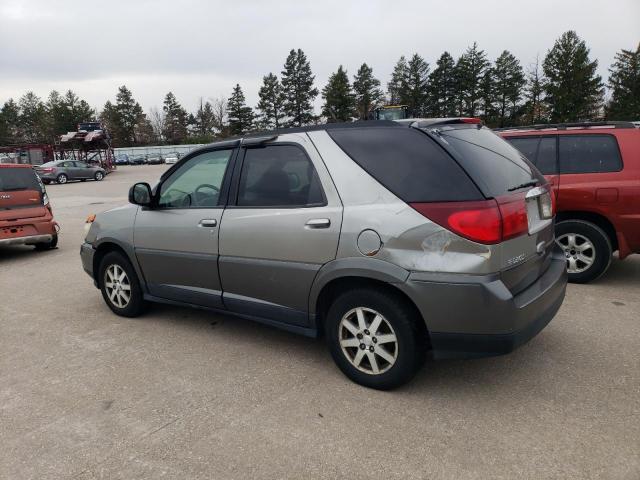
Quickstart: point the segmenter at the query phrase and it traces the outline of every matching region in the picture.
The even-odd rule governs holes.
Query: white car
[[[177,154],[175,153],[169,153],[165,158],[165,163],[168,164],[173,164],[177,163],[179,159]]]

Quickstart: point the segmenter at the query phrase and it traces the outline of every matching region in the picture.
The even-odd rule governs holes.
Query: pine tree
[[[180,104],[172,92],[168,92],[165,97],[163,104],[163,110],[165,115],[164,128],[164,136],[169,144],[178,144],[182,143],[186,140],[188,133],[188,115],[185,109]]]
[[[284,107],[285,97],[282,86],[275,74],[271,73],[263,77],[263,84],[259,91],[259,100],[257,107],[259,114],[260,127],[266,129],[278,129],[282,127],[284,116]]]
[[[102,120],[107,126],[110,132],[115,147],[137,145],[136,127],[140,119],[144,114],[141,106],[135,100],[131,92],[125,85],[118,88],[115,105],[107,101],[100,116]]]
[[[543,69],[546,79],[544,87],[546,94],[546,100],[549,106],[552,122],[568,122],[586,120],[597,118],[602,104],[603,86],[601,77],[596,73],[598,64],[597,60],[589,61],[589,50],[584,41],[580,39],[575,31],[567,31],[556,41],[552,49],[548,51],[543,63]]]
[[[354,76],[353,87],[357,115],[360,120],[368,120],[373,110],[384,98],[384,94],[380,88],[380,81],[374,77],[372,69],[364,62],[358,70],[357,74]]]
[[[407,65],[406,90],[402,103],[407,104],[411,116],[416,117],[424,116],[426,112],[426,106],[429,70],[429,65],[420,55],[414,54],[409,61]]]
[[[234,88],[231,96],[228,101],[227,109],[229,122],[229,127],[231,135],[242,135],[252,130],[254,115],[252,109],[245,104],[245,97],[239,83]]]
[[[194,126],[194,130],[197,135],[201,137],[213,137],[215,126],[215,120],[213,108],[209,101],[203,102],[202,96],[199,102],[199,106],[192,120]]]
[[[459,87],[460,101],[462,108],[461,114],[473,117],[477,115],[478,105],[481,95],[481,83],[486,69],[490,67],[484,51],[478,49],[476,41],[472,46],[468,48],[458,61],[457,68]]]
[[[436,62],[436,67],[429,76],[429,80],[427,90],[427,110],[428,116],[437,117],[451,117],[456,115],[456,102],[455,98],[456,88],[455,62],[453,58],[449,53],[445,51]]]
[[[404,56],[401,56],[395,66],[391,76],[391,80],[387,83],[388,100],[391,105],[395,105],[403,103],[407,96],[408,65]]]
[[[493,69],[493,73],[495,84],[495,99],[497,103],[497,125],[501,127],[514,125],[516,117],[520,107],[520,101],[522,97],[525,80],[524,72],[518,59],[505,49],[497,59]]]
[[[496,106],[498,102],[497,97],[497,88],[494,68],[490,67],[486,68],[479,85],[480,91],[480,96],[477,114],[488,126],[496,126],[498,114]]]
[[[322,108],[322,115],[324,115],[329,123],[350,121],[355,114],[355,106],[354,97],[347,73],[340,64],[338,70],[329,77],[327,85],[322,89],[322,97],[325,101]]]
[[[310,123],[315,120],[313,109],[313,102],[318,94],[318,89],[313,87],[313,83],[315,78],[312,74],[310,63],[301,49],[295,50],[292,49],[287,58],[284,65],[284,69],[281,73],[283,91],[285,96],[284,109],[285,114],[289,117],[288,126],[302,126]]]
[[[614,120],[640,120],[640,43],[635,51],[627,50],[623,49],[616,54],[614,63],[609,70],[610,74],[608,85],[611,90],[612,94],[611,100],[607,108],[607,118]]]
[[[9,99],[4,104],[0,110],[0,145],[8,145],[20,142],[19,141],[18,123],[19,121],[19,108],[17,104],[13,99]]]
[[[60,135],[71,131],[75,131],[78,123],[95,119],[96,113],[85,100],[81,100],[73,91],[69,90],[62,97],[58,92],[54,90],[50,94],[45,105],[47,112],[47,118],[48,136],[53,139]]]
[[[537,55],[535,62],[529,66],[526,77],[525,98],[525,103],[523,108],[524,112],[524,122],[527,124],[539,124],[545,122],[547,118],[544,95],[544,80],[542,72],[540,70],[539,59]]]
[[[40,98],[34,93],[29,91],[20,98],[18,104],[20,113],[18,123],[22,138],[25,142],[34,143],[50,141],[47,137],[47,128],[46,109],[45,105]]]

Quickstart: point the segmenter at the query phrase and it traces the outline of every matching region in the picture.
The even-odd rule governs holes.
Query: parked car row
[[[159,154],[144,154],[136,155],[120,154],[116,155],[115,160],[116,165],[134,165],[157,164],[175,164],[180,159],[181,155],[176,152],[172,152],[165,155]]]

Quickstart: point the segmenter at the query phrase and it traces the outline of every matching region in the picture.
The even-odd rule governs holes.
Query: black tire
[[[328,344],[333,359],[342,372],[354,382],[367,387],[382,390],[389,390],[403,385],[413,377],[423,362],[427,346],[425,336],[419,322],[423,321],[405,300],[398,295],[381,288],[358,288],[344,293],[337,297],[330,306],[325,324]],[[383,347],[387,352],[395,353],[396,358],[393,364],[377,357],[376,365],[383,367],[380,373],[362,371],[353,364],[359,349],[363,350],[360,368],[373,369],[367,352],[371,347],[380,348],[381,344],[375,343],[377,332],[368,332],[363,340],[356,340],[355,334],[350,340],[363,342],[368,339],[369,346],[363,349],[364,342],[358,347],[349,346],[343,349],[340,342],[344,329],[341,325],[342,318],[359,307],[372,310],[366,314],[371,318],[377,313],[381,314],[396,336],[397,342],[389,348]],[[380,355],[371,349],[371,355]]]
[[[86,182],[87,179],[82,179],[79,181],[83,182]]]
[[[60,173],[56,178],[56,182],[59,184],[66,184],[68,181],[68,176],[65,174]]]
[[[119,252],[110,252],[103,257],[98,272],[98,280],[100,289],[104,300],[111,310],[117,315],[127,317],[136,317],[142,314],[146,309],[148,305],[144,299],[142,290],[136,273],[133,267],[127,258]],[[107,287],[107,269],[115,265],[126,273],[128,284],[130,287],[130,297],[128,303],[122,306],[117,305],[110,297]]]
[[[48,185],[51,183],[50,180],[43,180],[45,179],[42,180],[43,184]]]
[[[46,242],[38,243],[34,245],[35,249],[39,251],[43,251],[47,250],[54,249],[57,247],[58,241],[58,235],[54,234],[51,241],[50,242]]]
[[[100,172],[96,172],[94,176],[95,181],[102,181],[104,178],[104,173],[99,171]]]
[[[558,223],[555,228],[556,241],[564,251],[567,258],[568,278],[569,282],[576,283],[587,283],[595,280],[605,273],[610,266],[612,255],[612,247],[611,242],[607,234],[598,226],[590,222],[581,220],[569,220]],[[591,264],[585,269],[585,263],[577,259],[572,253],[581,254],[570,249],[565,239],[571,234],[578,235],[577,240],[581,237],[591,243],[594,248],[583,251],[587,256],[591,255],[595,255]],[[573,273],[570,269],[570,260],[573,256],[573,262],[578,262],[577,267]],[[584,241],[580,245],[584,245]]]

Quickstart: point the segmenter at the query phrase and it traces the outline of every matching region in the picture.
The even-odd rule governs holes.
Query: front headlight
[[[96,218],[96,214],[92,214],[88,216],[85,222],[84,230],[85,232],[85,236],[87,235],[92,225]]]

